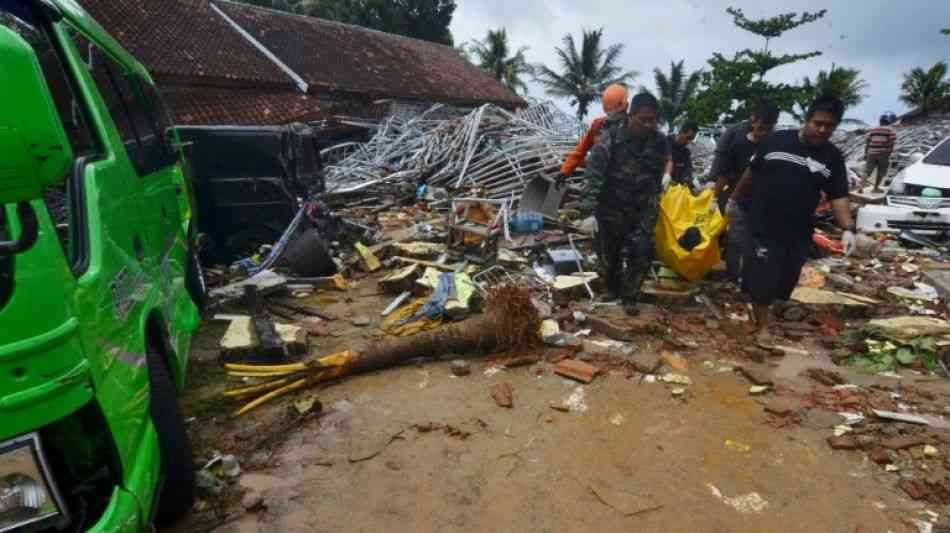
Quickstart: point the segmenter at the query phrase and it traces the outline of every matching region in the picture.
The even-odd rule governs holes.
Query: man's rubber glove
[[[850,230],[846,230],[842,235],[841,241],[843,246],[844,256],[851,256],[854,252],[856,248],[857,244],[857,237],[855,233]]]
[[[559,173],[556,179],[555,183],[556,189],[560,189],[564,188],[567,184],[568,176],[562,173]]]
[[[672,180],[671,175],[667,174],[665,174],[662,179],[661,186],[662,190],[666,190],[669,186]]]

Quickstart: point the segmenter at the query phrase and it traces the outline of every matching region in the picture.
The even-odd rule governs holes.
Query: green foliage
[[[944,28],[946,29],[942,29],[941,32],[943,35],[947,35],[950,36],[950,28]]]
[[[638,74],[634,71],[624,71],[619,64],[619,59],[624,47],[621,43],[604,47],[603,41],[603,28],[595,30],[583,30],[581,50],[578,51],[573,35],[568,34],[563,39],[563,47],[555,48],[559,61],[560,71],[556,71],[542,65],[535,67],[537,80],[544,86],[549,95],[571,99],[571,105],[577,105],[577,116],[581,121],[586,115],[591,103],[599,100],[604,89],[614,83],[627,84]]]
[[[801,87],[802,91],[801,98],[797,103],[797,109],[791,113],[799,120],[803,120],[806,111],[812,100],[821,95],[829,95],[837,97],[844,103],[846,110],[860,104],[865,98],[864,92],[869,86],[867,82],[860,78],[860,71],[856,69],[837,67],[833,64],[829,71],[820,70],[814,81],[808,77],[803,78]]]
[[[933,337],[918,337],[911,339],[904,339],[887,335],[878,330],[867,328],[862,328],[848,331],[845,335],[846,342],[853,346],[862,343],[866,345],[866,352],[852,355],[847,363],[871,372],[879,372],[892,370],[900,366],[915,366],[919,363],[925,369],[932,370],[937,367],[938,343]]]
[[[950,111],[950,78],[948,78],[948,65],[946,61],[940,61],[927,70],[918,67],[904,74],[900,99],[907,104],[924,113],[939,111]]]
[[[533,73],[533,69],[527,62],[524,54],[528,47],[519,48],[512,56],[509,44],[506,29],[501,28],[497,30],[489,30],[485,39],[481,41],[474,41],[468,49],[474,58],[477,65],[488,72],[497,80],[520,95],[528,93],[525,78]]]
[[[792,13],[781,14],[776,16],[763,19],[750,19],[746,17],[741,9],[729,7],[726,12],[733,16],[734,25],[765,38],[767,42],[774,38],[780,37],[783,33],[809,23],[819,20],[826,14],[828,10],[822,10],[813,13],[805,12],[800,14]]]
[[[455,0],[239,0],[245,3],[362,26],[382,31],[449,45],[454,43],[449,27],[457,5]]]
[[[660,105],[659,113],[662,122],[666,124],[670,132],[681,119],[686,117],[686,105],[695,97],[702,75],[702,71],[694,71],[687,76],[684,67],[684,60],[677,62],[671,62],[669,75],[658,68],[654,69],[654,77],[658,92],[658,98]]]
[[[737,52],[730,58],[716,52],[708,62],[711,67],[703,73],[700,91],[696,98],[687,105],[687,112],[691,118],[703,122],[736,122],[747,118],[751,106],[764,97],[774,101],[782,111],[792,113],[796,104],[804,99],[804,89],[800,86],[781,83],[775,84],[765,80],[766,75],[776,68],[820,56],[820,51],[797,54],[776,55],[769,49],[770,41],[781,36],[786,32],[825,17],[826,9],[817,12],[789,13],[761,19],[748,19],[741,9],[728,8],[727,12],[732,15],[736,26],[764,38],[764,47],[759,50],[747,49]]]

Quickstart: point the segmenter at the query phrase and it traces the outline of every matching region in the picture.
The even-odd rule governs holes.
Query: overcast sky
[[[767,77],[773,81],[797,81],[807,75],[813,78],[818,69],[828,70],[832,64],[860,69],[862,76],[869,84],[864,103],[848,112],[849,116],[875,123],[882,111],[890,110],[899,113],[907,109],[898,99],[902,74],[916,66],[930,66],[939,60],[950,59],[950,36],[940,35],[939,30],[950,26],[950,0],[905,0],[900,2],[880,0],[804,0],[797,2],[767,0],[722,2],[717,0],[602,0],[595,2],[572,0],[460,0],[451,27],[456,44],[482,38],[488,29],[507,28],[511,46],[528,46],[529,62],[557,66],[554,48],[568,32],[574,34],[579,47],[581,29],[603,28],[606,42],[626,45],[620,60],[623,66],[641,73],[635,81],[655,90],[652,71],[655,66],[668,71],[670,61],[684,59],[689,69],[705,68],[713,51],[728,55],[745,48],[760,48],[764,40],[734,26],[725,9],[731,5],[742,8],[747,16],[758,18],[796,10],[829,10],[823,19],[788,32],[769,46],[777,53],[802,53],[817,50],[824,52],[822,56],[774,70]],[[529,96],[547,98],[539,84],[530,82]],[[558,104],[566,110],[571,109],[565,100]],[[600,113],[598,104],[591,109]]]

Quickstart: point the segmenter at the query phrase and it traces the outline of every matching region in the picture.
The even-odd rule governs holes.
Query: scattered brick
[[[916,480],[904,480],[899,483],[899,487],[913,500],[919,500],[926,499],[930,493],[925,486]]]
[[[881,446],[890,450],[903,450],[923,445],[926,441],[921,437],[895,437],[883,440]]]
[[[853,450],[857,449],[857,444],[854,439],[848,436],[841,436],[837,437],[833,436],[828,438],[827,442],[832,449],[839,450]]]
[[[830,387],[831,386],[843,384],[845,381],[841,375],[836,372],[818,368],[810,368],[805,371],[805,375],[813,380]]]
[[[509,408],[513,408],[513,389],[511,385],[506,383],[500,383],[492,387],[491,392],[491,396],[500,407]]]
[[[795,398],[772,398],[764,407],[765,411],[772,414],[783,417],[798,411],[800,408],[800,402]]]
[[[554,371],[557,374],[586,383],[590,383],[599,372],[598,368],[578,360],[572,359],[567,359],[560,362],[555,366]]]
[[[889,464],[892,462],[890,456],[884,448],[878,447],[872,449],[868,452],[868,456],[869,460],[879,465]]]
[[[772,373],[770,369],[748,365],[736,367],[736,371],[740,373],[755,385],[760,385],[764,386],[773,384],[772,379]]]

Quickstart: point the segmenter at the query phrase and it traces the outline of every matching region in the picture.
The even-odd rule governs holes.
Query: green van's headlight
[[[65,510],[62,505],[41,453],[38,435],[31,434],[0,444],[0,533],[5,533],[31,524],[65,518]]]

